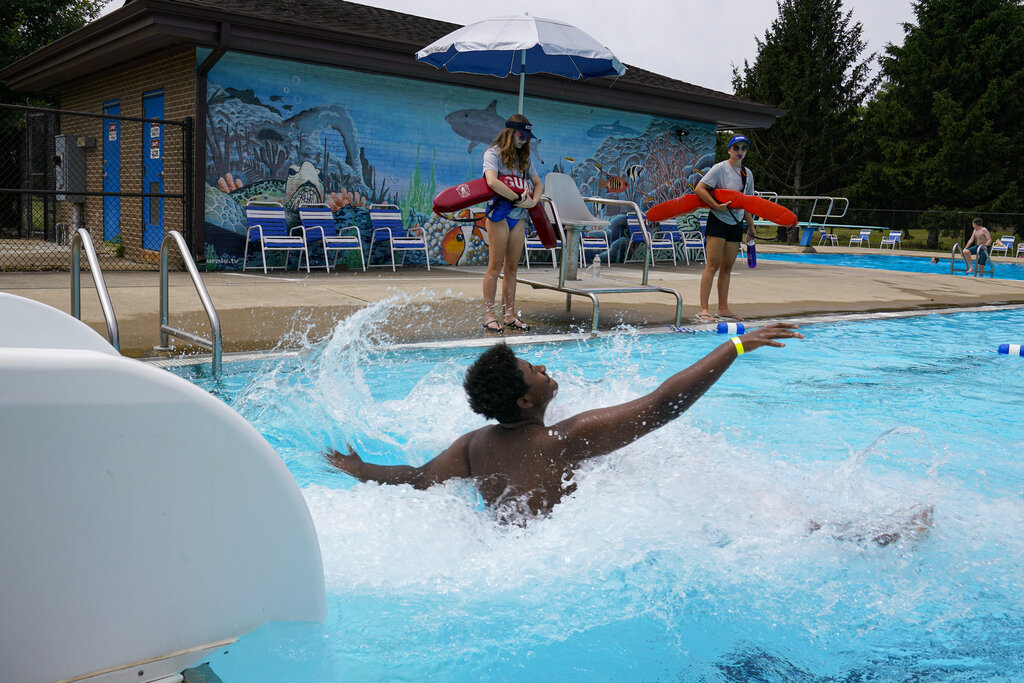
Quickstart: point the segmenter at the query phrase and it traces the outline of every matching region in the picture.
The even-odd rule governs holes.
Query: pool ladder
[[[951,276],[955,272],[966,272],[966,258],[960,244],[956,243],[952,246],[950,261],[950,272]],[[986,266],[982,266],[980,273],[976,263],[974,275],[983,277],[987,273],[990,277],[994,278],[994,262],[989,250]],[[963,270],[957,269],[956,267],[958,256],[963,260]]]
[[[169,231],[162,240],[160,254],[160,344],[155,350],[170,351],[169,339],[172,335],[212,351],[212,374],[218,378],[221,372],[222,350],[222,337],[219,318],[182,235],[177,231]],[[171,244],[176,245],[209,319],[211,334],[210,339],[173,327],[169,325],[168,267],[169,253]],[[85,228],[75,230],[71,250],[71,313],[76,318],[81,319],[80,253],[84,249],[106,322],[110,343],[120,352],[117,322],[90,234]]]

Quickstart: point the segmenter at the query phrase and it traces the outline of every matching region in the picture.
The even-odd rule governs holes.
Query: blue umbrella
[[[463,27],[438,40],[416,53],[417,59],[450,72],[485,74],[503,77],[518,73],[520,80],[518,112],[522,114],[525,73],[547,73],[574,79],[623,75],[625,68],[609,49],[575,26],[561,21],[532,17],[525,14],[488,19]]]

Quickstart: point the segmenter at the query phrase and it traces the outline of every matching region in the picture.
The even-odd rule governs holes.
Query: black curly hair
[[[522,412],[516,400],[527,393],[528,388],[517,362],[517,357],[508,345],[503,343],[494,346],[483,353],[467,370],[463,386],[467,393],[471,409],[487,418],[506,423],[519,420]]]

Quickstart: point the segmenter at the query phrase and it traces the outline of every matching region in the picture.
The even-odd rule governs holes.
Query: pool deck
[[[434,267],[429,273],[425,268],[389,269],[304,273],[273,271],[268,277],[257,271],[202,273],[202,277],[221,321],[224,352],[267,350],[303,336],[316,339],[329,333],[338,321],[375,302],[396,296],[401,301],[381,323],[395,342],[483,339],[481,293],[482,267]],[[995,304],[1024,304],[1024,281],[969,277],[948,274],[948,253],[906,252],[906,256],[941,257],[935,275],[762,260],[754,270],[737,260],[729,296],[733,310],[750,322],[816,314],[968,307]],[[122,353],[135,357],[153,357],[159,340],[159,274],[155,272],[109,272],[104,275],[118,323]],[[571,311],[565,311],[565,294],[519,285],[516,304],[534,334],[546,335],[590,331],[592,307],[588,299],[574,298]],[[676,304],[673,296],[601,295],[600,331],[605,333],[622,324],[666,328],[673,322]],[[25,296],[70,313],[70,274],[66,272],[0,272],[0,291]],[[209,333],[205,313],[187,273],[170,274],[170,324],[206,337]],[[667,265],[661,263],[650,271],[649,284],[677,290],[683,297],[683,326],[693,326],[702,265]],[[82,320],[106,337],[106,327],[90,274],[82,273]],[[639,283],[643,273],[641,264],[615,265],[601,269],[603,276]],[[879,253],[878,249],[818,247],[820,253]],[[761,252],[800,251],[800,248],[761,244]],[[550,266],[543,265],[519,272],[550,272]],[[996,257],[996,263],[1014,261]],[[712,312],[717,298],[712,292]]]

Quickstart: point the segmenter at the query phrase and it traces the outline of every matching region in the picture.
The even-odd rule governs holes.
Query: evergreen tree
[[[777,0],[778,15],[762,40],[757,40],[758,52],[753,64],[745,61],[742,70],[734,69],[733,84],[736,95],[750,99],[773,104],[788,111],[770,129],[745,131],[752,142],[751,167],[755,172],[758,188],[785,194],[805,195],[838,194],[851,182],[864,159],[861,119],[861,107],[877,85],[878,79],[869,76],[875,55],[861,56],[867,46],[862,37],[862,25],[852,20],[852,12],[842,13],[842,0]]]
[[[959,210],[974,213],[1024,211],[1024,187],[1021,180],[1019,155],[1024,143],[1024,3],[1020,0],[918,0],[913,7],[918,24],[905,24],[906,37],[902,46],[888,46],[881,61],[884,80],[879,94],[869,105],[866,118],[870,139],[877,141],[873,160],[866,164],[855,189],[859,202],[912,210]],[[945,216],[933,214],[930,221],[926,214],[918,223],[930,229],[929,246],[937,246],[938,232],[959,232],[963,227]]]

